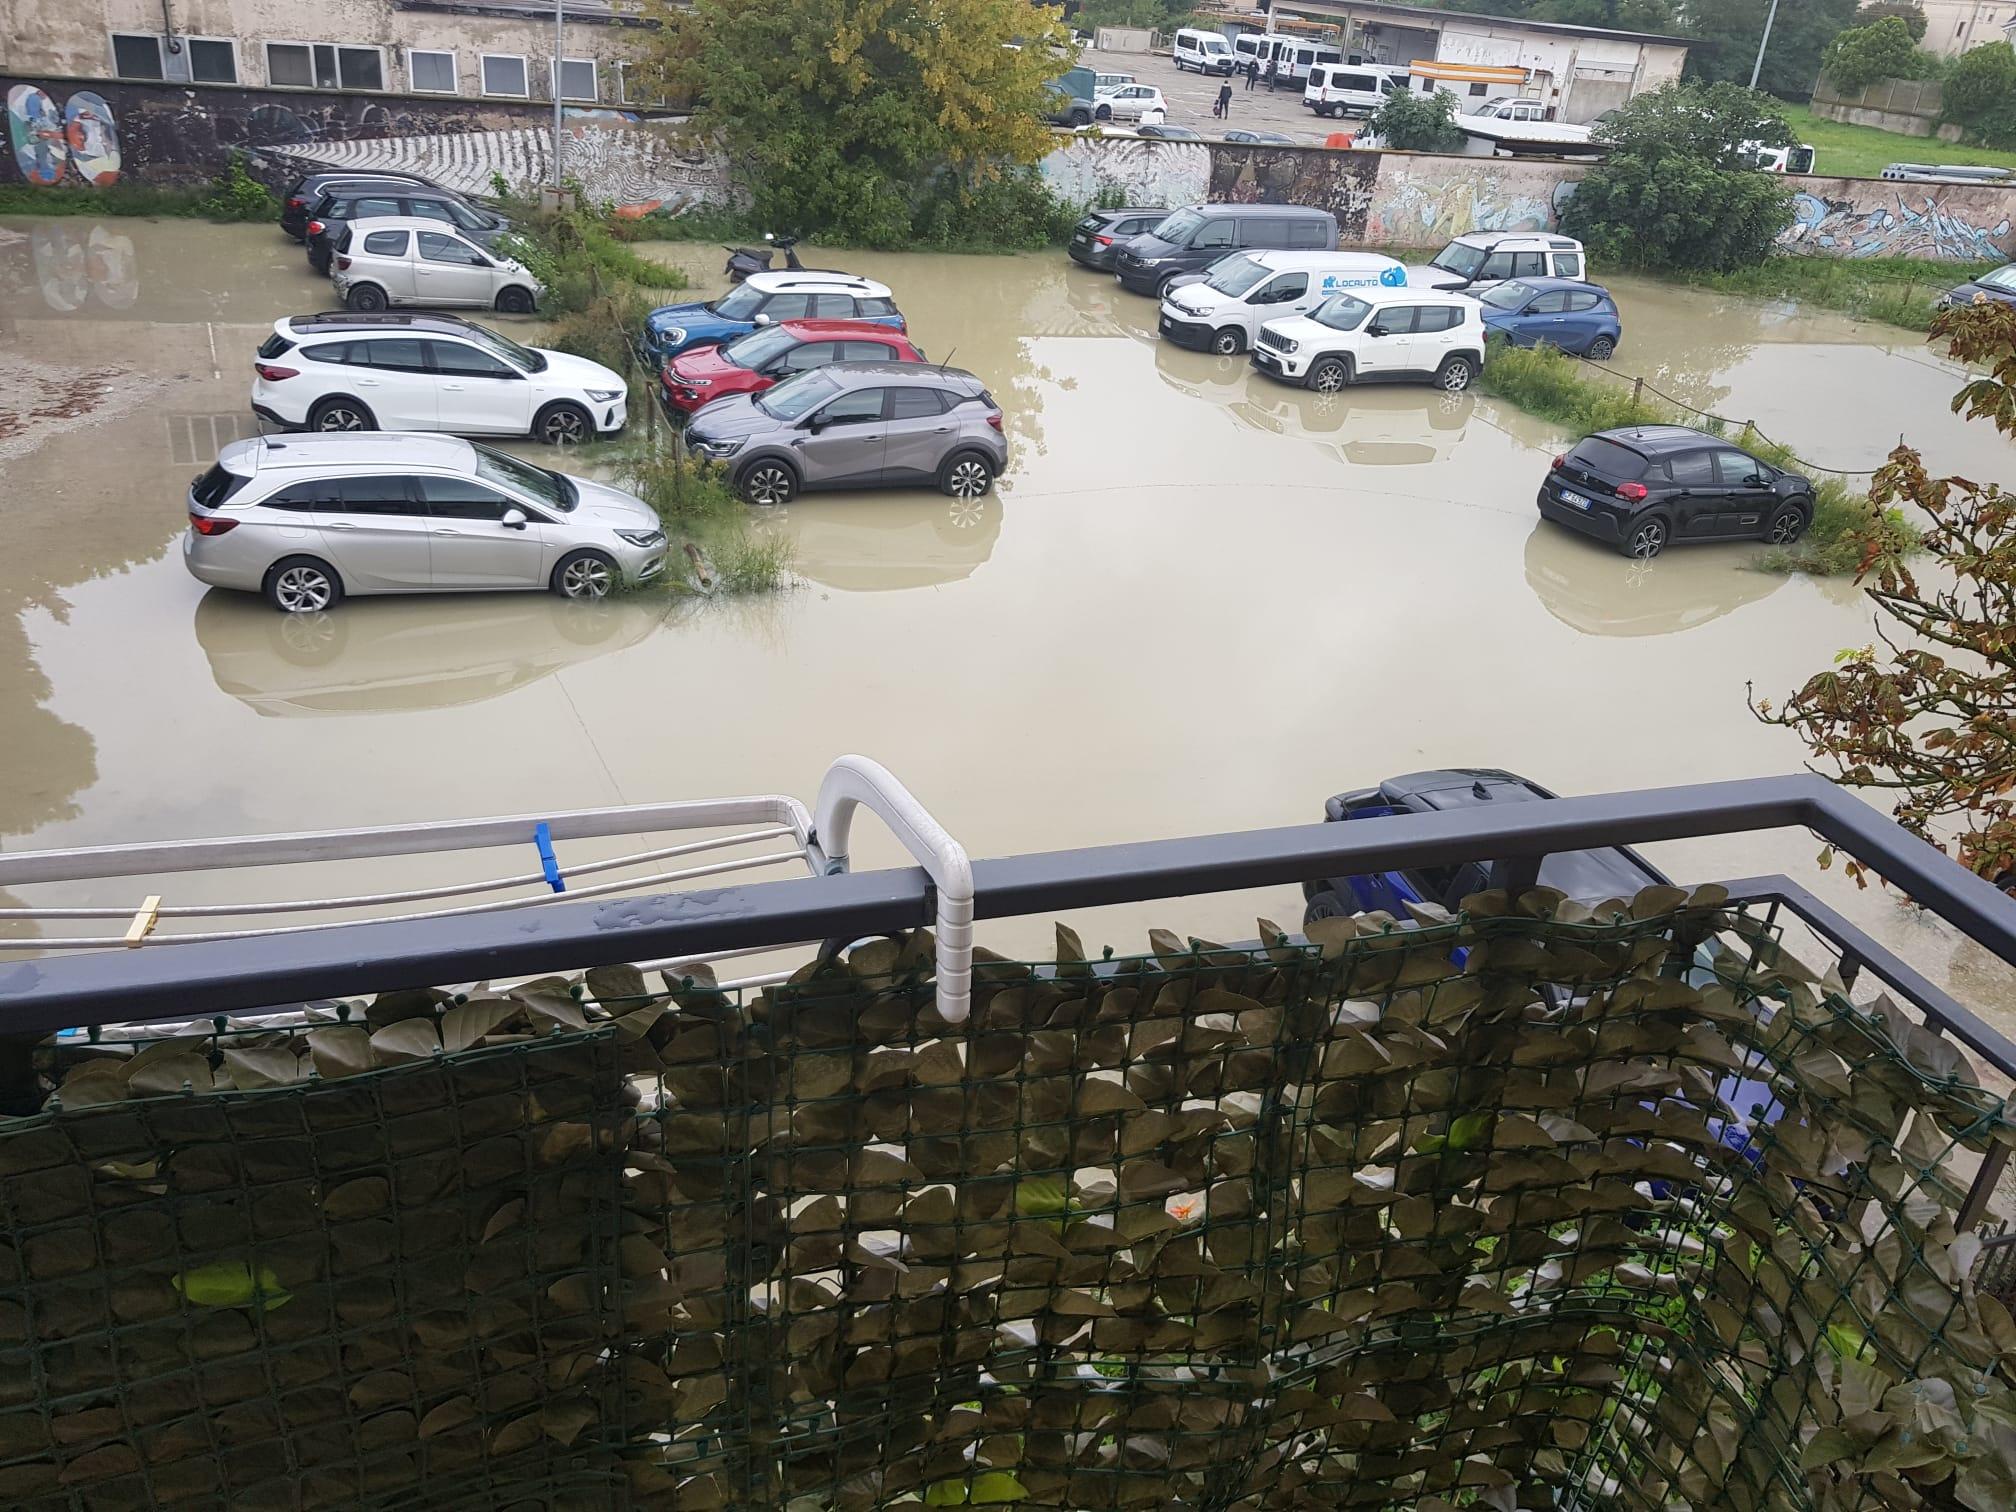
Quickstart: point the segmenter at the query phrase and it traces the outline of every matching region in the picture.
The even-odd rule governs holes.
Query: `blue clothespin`
[[[555,893],[563,893],[566,889],[564,879],[560,872],[552,843],[550,825],[542,820],[535,828],[535,844],[541,861],[544,878]]]

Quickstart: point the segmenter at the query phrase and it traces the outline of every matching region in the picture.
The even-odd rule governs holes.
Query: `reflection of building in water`
[[[1656,636],[1687,630],[1767,597],[1787,583],[1787,576],[1755,569],[1754,552],[1705,545],[1664,554],[1655,562],[1635,561],[1561,527],[1537,520],[1525,547],[1526,581],[1555,618],[1586,634],[1600,636]]]
[[[282,616],[254,596],[211,590],[197,605],[193,627],[219,689],[267,717],[311,717],[440,708],[483,702],[580,663],[634,645],[667,622],[674,600],[575,603],[541,592],[350,600],[336,613]]]
[[[888,591],[945,584],[964,580],[991,555],[1000,533],[1004,504],[998,495],[963,501],[920,492],[896,497],[865,497],[850,501],[800,501],[778,523],[794,540],[794,570],[817,583],[848,591]]]

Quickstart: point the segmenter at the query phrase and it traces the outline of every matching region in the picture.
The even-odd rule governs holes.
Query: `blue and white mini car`
[[[764,325],[787,320],[858,320],[907,329],[889,288],[877,282],[846,273],[806,270],[757,272],[716,300],[664,306],[652,311],[645,321],[644,344],[659,364],[691,347],[724,343]]]
[[[1622,341],[1621,321],[1615,301],[1605,288],[1586,282],[1555,277],[1506,280],[1477,293],[1487,334],[1506,336],[1515,346],[1527,347],[1544,344],[1601,361],[1610,357]]]

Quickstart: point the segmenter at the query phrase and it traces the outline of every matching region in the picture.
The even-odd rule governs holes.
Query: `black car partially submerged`
[[[436,187],[420,176],[387,170],[383,171],[320,172],[304,175],[296,179],[283,197],[279,223],[283,233],[295,240],[305,240],[307,223],[325,195],[336,189],[352,189],[360,192],[375,188],[417,187],[430,189]]]
[[[1113,249],[1118,242],[1150,230],[1171,212],[1161,208],[1132,207],[1112,209],[1092,209],[1078,223],[1067,246],[1067,253],[1072,259],[1089,268],[1101,271],[1111,271],[1113,266]]]
[[[1670,543],[1755,538],[1784,546],[1797,540],[1811,523],[1815,503],[1810,480],[1778,469],[1710,434],[1672,424],[1610,430],[1586,438],[1555,460],[1536,498],[1542,517],[1608,543],[1628,557],[1654,558]]]

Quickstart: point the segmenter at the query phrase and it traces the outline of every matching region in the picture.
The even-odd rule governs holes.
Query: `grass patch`
[[[1998,264],[1969,265],[1900,258],[1884,259],[1835,258],[1816,255],[1780,254],[1758,265],[1721,275],[1701,275],[1686,282],[1720,291],[1770,298],[1787,298],[1919,332],[1929,331],[1937,295]]]
[[[717,569],[716,591],[737,596],[774,592],[791,582],[795,554],[792,542],[779,534],[756,531],[744,520],[732,534],[713,543],[712,556]]]
[[[1832,121],[1817,115],[1807,106],[1779,102],[1777,108],[1787,119],[1797,139],[1816,147],[1815,172],[1824,176],[1879,178],[1885,166],[1897,162],[1991,166],[2016,168],[2016,153],[1972,144],[1951,144],[1934,137],[1912,137],[1875,128]]]
[[[1485,392],[1563,427],[1575,439],[1603,430],[1654,424],[1684,424],[1718,435],[1723,433],[1721,422],[1652,398],[1635,396],[1626,379],[1604,377],[1576,359],[1550,347],[1515,348],[1494,339],[1479,382]],[[1814,516],[1805,535],[1791,547],[1772,549],[1761,561],[1767,570],[1845,576],[1859,570],[1871,540],[1878,544],[1877,562],[1898,560],[1920,548],[1920,534],[1897,509],[1878,510],[1865,494],[1840,477],[1817,471],[1783,446],[1746,427],[1731,443],[1774,466],[1810,477],[1814,486]]]
[[[655,437],[644,447],[624,455],[616,466],[618,481],[655,510],[677,561],[694,566],[692,577],[667,571],[665,581],[724,595],[747,596],[777,591],[792,584],[795,553],[789,538],[754,528],[749,511],[731,487],[724,467],[687,457],[676,443]]]
[[[41,187],[25,184],[0,185],[0,214],[51,217],[86,216],[203,219],[221,223],[279,219],[279,205],[272,193],[245,171],[242,156],[236,153],[208,185],[158,186],[119,182],[100,189],[66,185]]]

